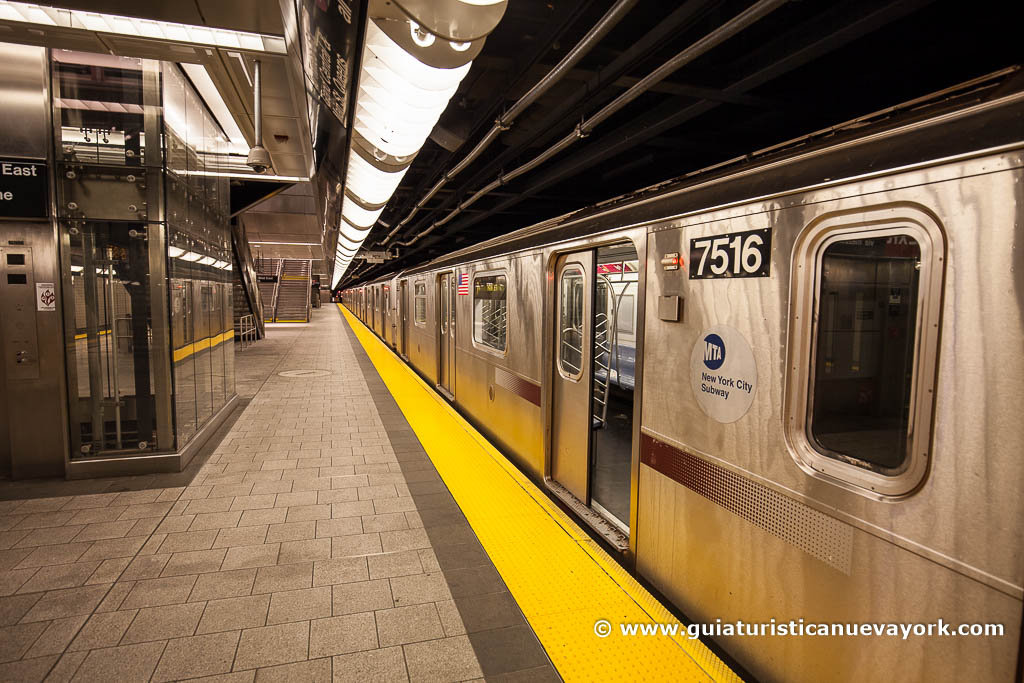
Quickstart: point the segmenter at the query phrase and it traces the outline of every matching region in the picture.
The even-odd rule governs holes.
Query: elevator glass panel
[[[73,438],[77,444],[76,455],[115,450],[149,450],[155,447],[155,385],[152,365],[150,280],[147,237],[149,225],[136,223],[82,221],[69,228],[72,288],[75,304],[75,334],[70,356],[74,357],[73,376],[77,385],[77,397],[72,397]]]

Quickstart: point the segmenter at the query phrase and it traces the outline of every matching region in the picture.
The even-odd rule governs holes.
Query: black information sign
[[[303,59],[307,90],[315,99],[334,115],[342,126],[347,125],[347,112],[352,76],[351,66],[355,60],[356,39],[361,18],[353,9],[354,0],[299,0],[300,24],[303,28],[302,44],[304,52]]]
[[[772,229],[764,229],[695,238],[690,240],[689,265],[689,279],[741,278],[762,277],[770,277]]]
[[[9,158],[0,158],[0,217],[21,218],[47,218],[48,196],[47,169],[46,164]]]

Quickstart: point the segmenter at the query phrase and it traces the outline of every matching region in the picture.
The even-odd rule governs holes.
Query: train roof
[[[982,154],[999,148],[1024,145],[1024,69],[1017,65],[966,83],[777,145],[559,216],[448,254],[418,266],[379,277],[360,286],[386,281],[401,275],[411,275],[627,227],[636,227],[759,199],[803,192],[813,187],[840,184],[853,177],[862,177],[965,155]]]

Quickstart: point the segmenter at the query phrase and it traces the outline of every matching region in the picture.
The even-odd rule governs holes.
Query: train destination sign
[[[9,158],[0,158],[0,216],[11,218],[43,218],[47,217],[48,192],[46,164]]]
[[[689,279],[770,277],[771,247],[772,232],[771,228],[764,229],[708,236],[691,239],[689,256],[690,264]]]
[[[690,362],[691,384],[695,399],[702,410],[711,418],[722,423],[734,422],[744,416],[751,406],[757,387],[757,369],[752,351],[747,341],[739,331],[727,325],[715,325],[701,332],[692,350]]]

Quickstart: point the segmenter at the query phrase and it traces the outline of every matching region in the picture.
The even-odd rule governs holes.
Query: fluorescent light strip
[[[244,136],[205,67],[200,65],[183,63],[181,66],[189,77],[199,94],[206,103],[215,118],[225,132],[229,140],[230,152],[241,154],[248,154],[249,146],[246,142]]]
[[[380,151],[398,158],[411,156],[419,151],[471,66],[472,61],[453,69],[434,68],[424,63],[396,43],[370,19],[367,23],[361,70],[355,105],[354,127],[363,137]],[[383,210],[365,210],[346,196],[343,201],[332,286],[336,287]],[[346,190],[367,204],[383,205],[391,198],[406,171],[387,173],[368,163],[350,148],[346,181]],[[477,0],[486,3],[492,0]]]
[[[299,182],[308,181],[310,177],[298,176],[260,175],[253,173],[238,173],[224,172],[202,171],[187,171],[175,171],[178,175],[195,176],[222,177],[264,181],[278,181]]]
[[[0,21],[7,21],[138,37],[248,51],[286,54],[284,37],[201,26],[99,13],[42,6],[35,4],[0,0]]]
[[[352,193],[367,204],[382,204],[387,202],[396,190],[406,172],[407,167],[398,172],[391,173],[383,171],[369,163],[358,154],[349,154],[346,187],[348,191]]]
[[[363,208],[357,204],[348,197],[344,197],[342,207],[342,215],[346,221],[356,228],[361,228],[368,231],[374,224],[384,209],[368,210]]]
[[[275,245],[298,246],[322,246],[320,242],[315,243],[309,242],[290,242],[268,241],[250,241],[250,245]]]

